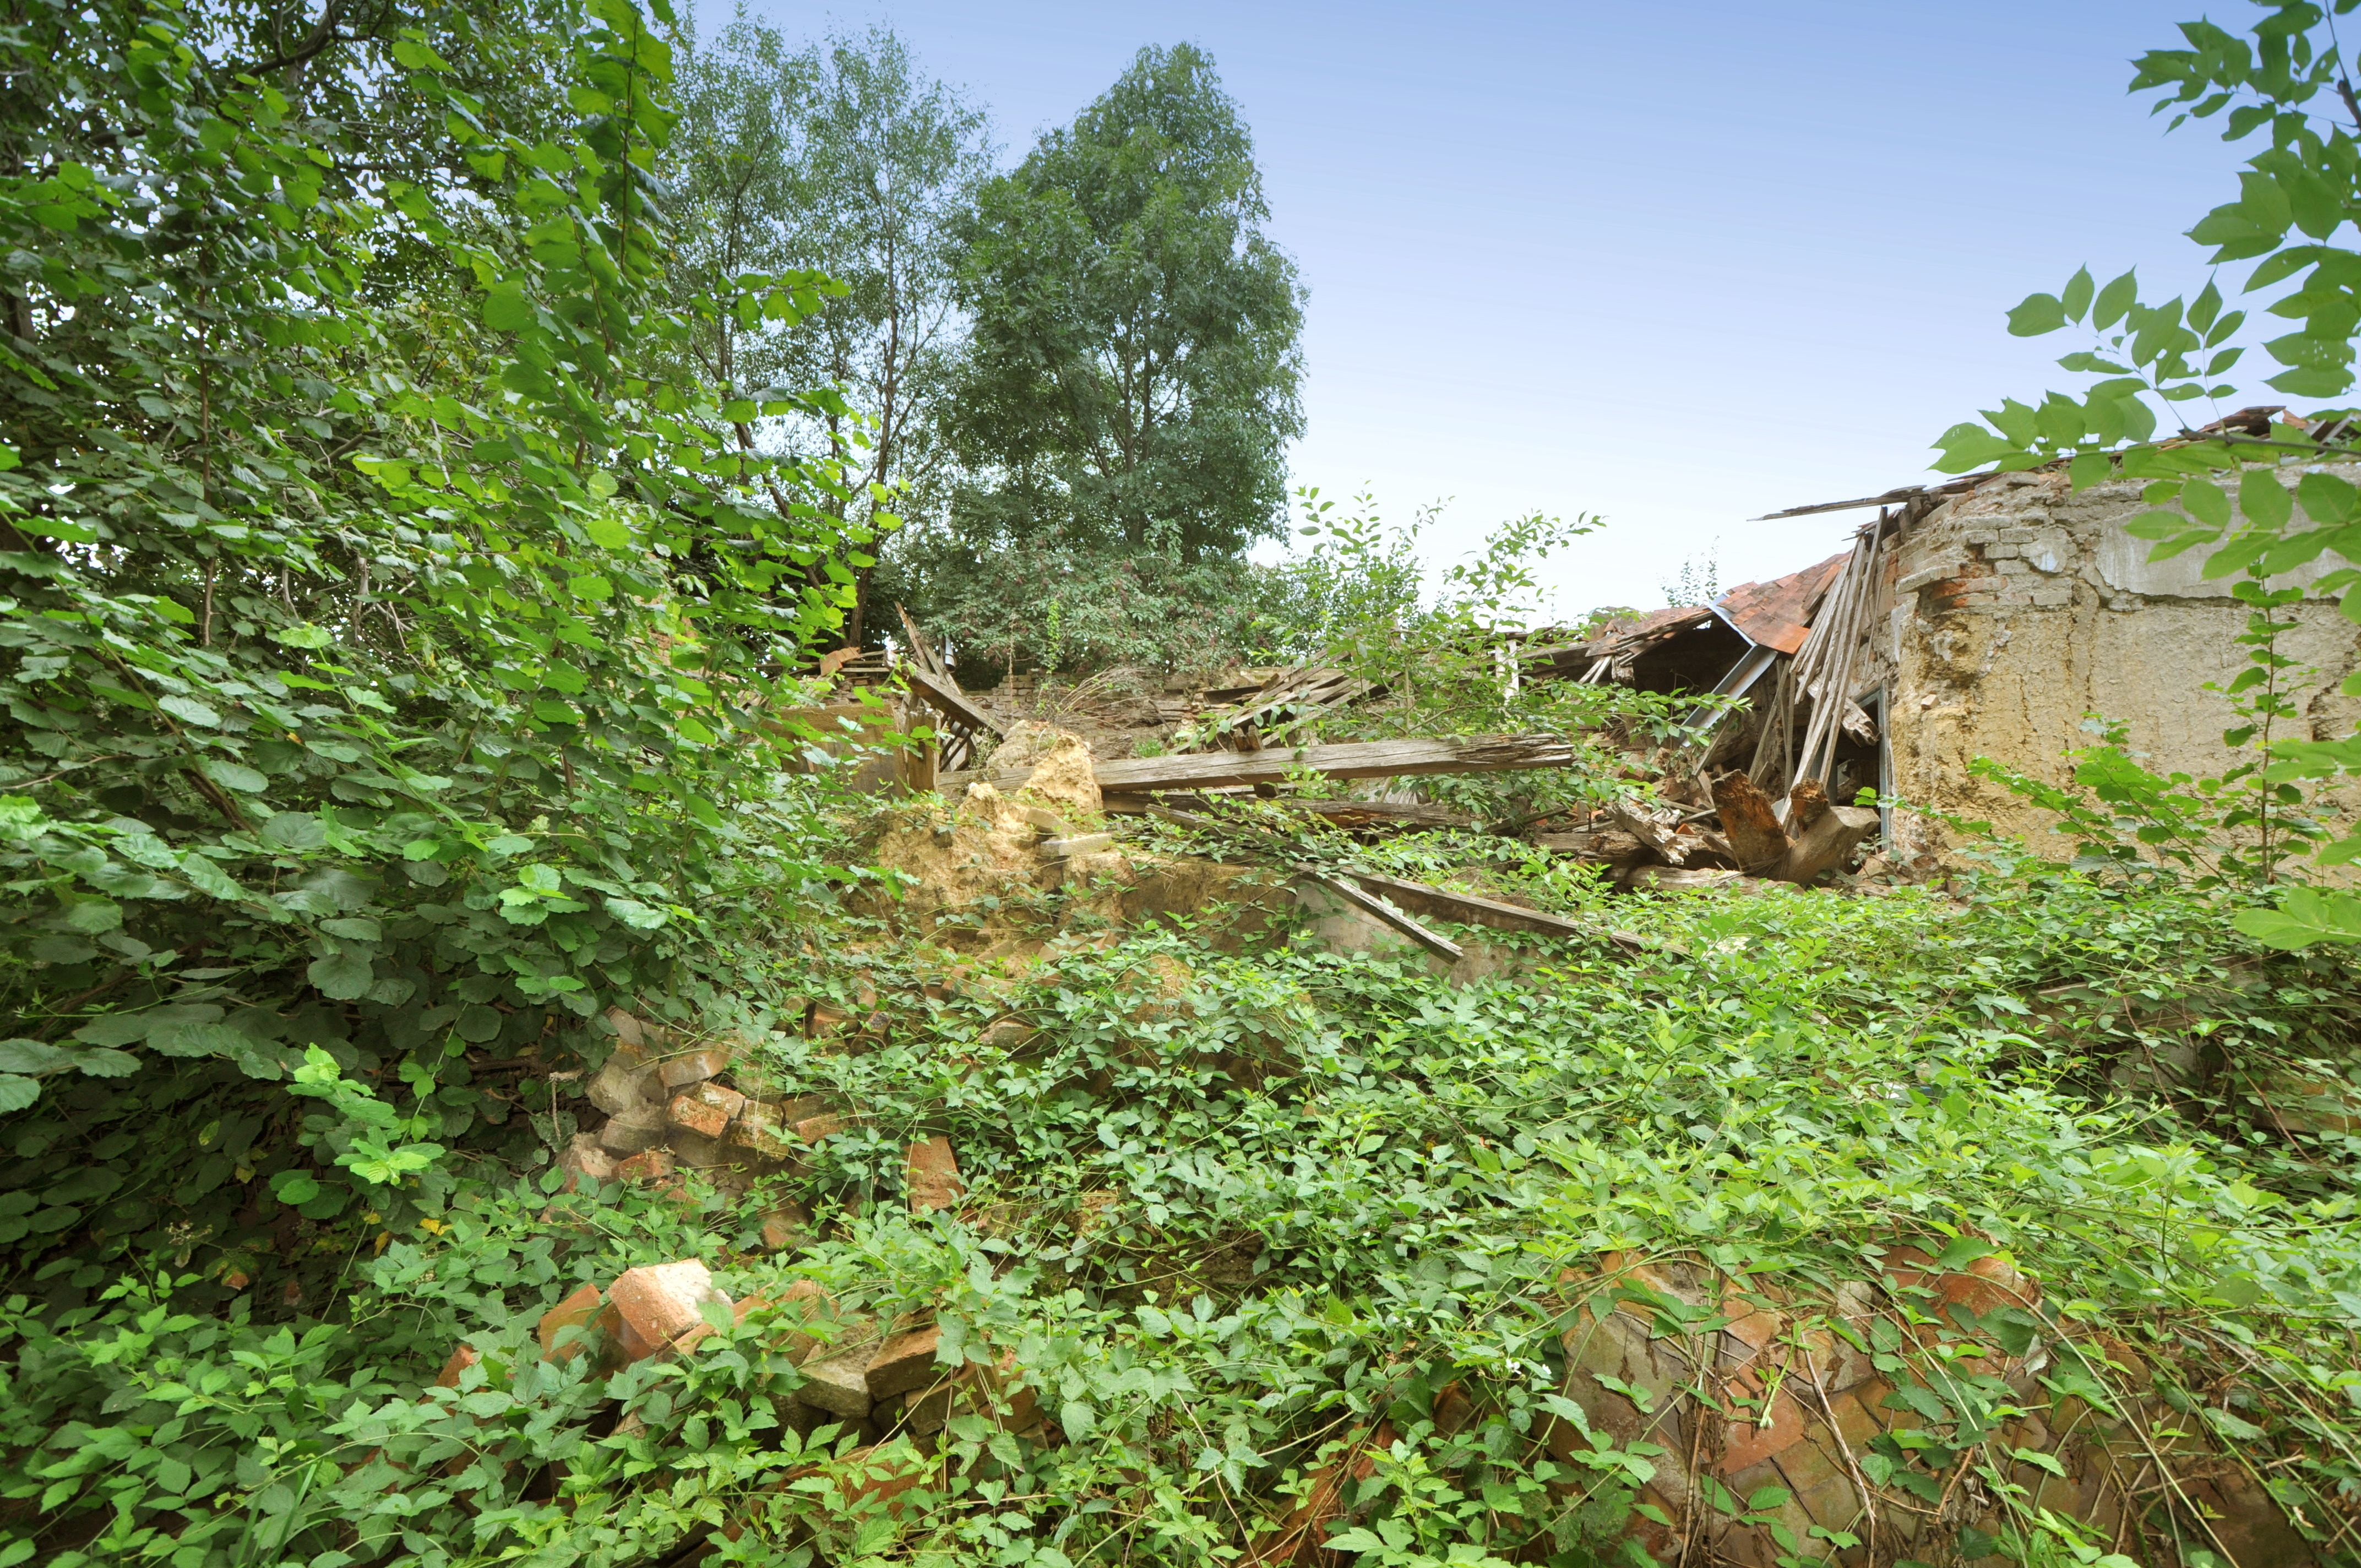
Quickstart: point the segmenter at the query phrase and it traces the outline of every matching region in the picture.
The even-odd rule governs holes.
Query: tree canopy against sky
[[[1249,133],[1204,51],[1184,45],[1144,48],[1120,79],[1067,127],[1049,133],[1016,170],[984,185],[960,258],[960,294],[973,317],[973,345],[961,381],[954,438],[981,481],[963,501],[962,529],[1017,539],[1063,532],[1076,540],[1170,550],[1187,559],[1237,550],[1283,526],[1285,444],[1301,431],[1300,338],[1304,298],[1292,261],[1262,232],[1268,215]]]
[[[925,78],[904,42],[886,28],[792,48],[777,30],[740,16],[703,46],[691,41],[683,71],[678,167],[687,213],[677,281],[684,293],[711,296],[747,269],[822,269],[837,285],[811,317],[793,324],[725,318],[714,323],[713,367],[741,393],[771,384],[836,387],[847,404],[774,422],[788,445],[842,464],[867,483],[852,494],[859,521],[871,524],[887,486],[917,496],[939,492],[947,446],[939,435],[951,365],[964,336],[952,292],[948,235],[991,167],[987,116],[943,82]],[[870,569],[862,568],[846,636],[857,643],[873,624],[866,612]]]

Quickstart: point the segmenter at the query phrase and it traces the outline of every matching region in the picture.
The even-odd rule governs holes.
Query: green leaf
[[[2352,521],[2357,508],[2361,508],[2361,490],[2346,480],[2330,474],[2315,472],[2303,475],[2297,485],[2296,496],[2307,518],[2320,526],[2340,525]]]
[[[2071,321],[2081,321],[2092,304],[2095,291],[2095,283],[2085,266],[2076,271],[2062,292],[2061,304],[2065,316]]]
[[[265,841],[281,849],[297,851],[317,849],[325,844],[327,836],[324,825],[317,816],[305,812],[278,812],[261,825],[260,835]]]
[[[2241,478],[2239,492],[2239,509],[2249,523],[2276,532],[2285,528],[2293,516],[2293,499],[2274,471],[2267,468],[2254,468],[2246,471]]]
[[[603,899],[606,908],[626,925],[637,929],[649,930],[659,928],[666,923],[668,916],[665,912],[631,899],[609,896]]]
[[[247,794],[258,794],[266,788],[269,782],[267,776],[254,768],[239,763],[218,759],[208,759],[201,763],[201,770],[210,778],[225,788]]]
[[[2282,950],[2297,950],[2324,943],[2361,942],[2361,899],[2347,894],[2300,887],[2289,890],[2277,909],[2239,911],[2231,920],[2235,929],[2265,946]]]
[[[0,1072],[27,1075],[36,1075],[63,1070],[70,1062],[70,1054],[55,1047],[29,1038],[0,1039]]]
[[[0,1113],[22,1110],[33,1104],[38,1098],[38,1087],[35,1079],[6,1073],[0,1073]]]
[[[2067,323],[2068,313],[2058,297],[2048,293],[2037,293],[2027,297],[2007,313],[2007,330],[2012,335],[2024,336],[2038,335],[2062,328]]]
[[[2227,494],[2211,481],[2201,477],[2191,477],[2183,483],[2181,497],[2182,507],[2190,516],[2216,528],[2227,528],[2232,519],[2232,510]]]
[[[158,699],[157,706],[161,709],[189,723],[207,728],[218,728],[222,722],[220,714],[213,708],[193,699],[178,696],[168,696]]]
[[[520,332],[533,326],[537,319],[533,305],[526,297],[521,284],[505,280],[493,285],[488,290],[482,313],[485,325],[495,332]]]
[[[367,994],[375,981],[372,959],[364,955],[346,953],[316,959],[307,966],[306,977],[326,997],[341,1001],[357,1000]]]
[[[2093,306],[2090,325],[2103,332],[2111,327],[2125,314],[2138,296],[2136,271],[2128,271],[2109,282],[2099,291]]]
[[[274,1197],[291,1207],[310,1201],[321,1193],[322,1186],[315,1177],[302,1169],[289,1169],[279,1172],[272,1177],[269,1183]]]

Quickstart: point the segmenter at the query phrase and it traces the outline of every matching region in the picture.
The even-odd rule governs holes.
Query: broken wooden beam
[[[1456,964],[1465,955],[1463,948],[1432,931],[1387,901],[1370,894],[1344,875],[1335,875],[1306,866],[1299,866],[1296,873],[1362,913],[1397,931],[1430,953]]]
[[[1878,828],[1881,815],[1874,809],[1851,806],[1829,806],[1796,837],[1789,852],[1773,874],[1780,880],[1804,886],[1841,863],[1861,839]]]
[[[1000,736],[1005,732],[990,717],[966,698],[954,684],[913,663],[905,667],[905,677],[913,692],[930,706],[975,732]]]
[[[1763,874],[1783,862],[1793,846],[1772,801],[1744,772],[1732,772],[1712,784],[1712,795],[1720,818],[1721,830],[1741,870],[1752,874]]]
[[[1412,912],[1466,924],[1585,941],[1599,939],[1600,932],[1559,916],[1473,894],[1370,872],[1350,870],[1340,872],[1372,893],[1378,894]],[[1637,940],[1620,933],[1608,933],[1607,939],[1623,947],[1637,947]]]
[[[1476,827],[1476,818],[1443,806],[1421,803],[1370,802],[1345,798],[1306,798],[1280,796],[1270,803],[1282,808],[1321,817],[1341,827],[1465,828]],[[1103,808],[1111,815],[1146,815],[1151,806],[1188,807],[1210,805],[1201,798],[1186,796],[1160,800],[1145,795],[1108,795]]]
[[[1285,783],[1292,772],[1308,771],[1340,779],[1485,773],[1566,767],[1576,760],[1576,748],[1557,737],[1534,735],[1448,740],[1419,739],[1274,748],[1254,752],[1217,752],[1100,762],[1093,771],[1104,794],[1138,794]],[[948,791],[983,782],[1005,792],[1024,785],[1031,769],[988,769],[943,773],[940,785]]]

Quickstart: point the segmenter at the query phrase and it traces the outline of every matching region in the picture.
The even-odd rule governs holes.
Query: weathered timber
[[[1653,818],[1645,810],[1627,802],[1618,801],[1609,808],[1608,817],[1666,864],[1676,867],[1685,865],[1685,853],[1675,841],[1672,831]]]
[[[1731,772],[1713,784],[1713,800],[1720,814],[1721,830],[1741,870],[1758,874],[1783,862],[1793,846],[1771,800],[1743,772]]]
[[[1689,892],[1709,890],[1744,882],[1744,873],[1735,871],[1702,869],[1680,869],[1664,866],[1643,866],[1632,871],[1631,881],[1633,889],[1664,892]]]
[[[1600,934],[1592,928],[1554,915],[1453,890],[1365,872],[1347,871],[1340,874],[1415,913],[1499,929],[1527,932],[1565,938],[1596,940]],[[1637,948],[1638,939],[1618,932],[1609,934],[1607,938],[1620,946]]]
[[[1786,858],[1772,874],[1779,880],[1806,885],[1821,874],[1840,863],[1858,842],[1879,826],[1879,813],[1872,809],[1850,806],[1830,806],[1796,838]]]
[[[1594,830],[1535,835],[1529,840],[1540,849],[1553,852],[1571,855],[1592,861],[1616,862],[1631,859],[1643,851],[1643,846],[1638,839],[1620,829],[1598,829]]]
[[[1429,952],[1456,964],[1465,955],[1463,948],[1432,931],[1387,901],[1374,896],[1345,877],[1307,867],[1298,867],[1298,873],[1357,910],[1396,930]]]
[[[1000,726],[966,698],[953,684],[913,663],[906,667],[905,675],[912,691],[930,706],[974,731],[998,736],[1004,733]]]
[[[1476,818],[1443,806],[1419,803],[1382,803],[1337,798],[1309,799],[1282,796],[1272,803],[1283,808],[1321,817],[1342,827],[1474,828]],[[1141,795],[1112,795],[1105,797],[1104,810],[1114,815],[1145,815],[1149,805],[1200,806],[1210,804],[1195,796],[1162,801]]]
[[[1797,781],[1789,791],[1787,798],[1786,830],[1791,839],[1798,838],[1818,822],[1832,806],[1825,788],[1818,779],[1806,777]]]
[[[1307,770],[1340,779],[1500,772],[1565,767],[1575,761],[1576,748],[1552,736],[1511,736],[1453,740],[1419,739],[1275,748],[1250,753],[1221,752],[1116,760],[1098,763],[1094,772],[1103,793],[1137,794],[1284,783],[1292,770]],[[971,770],[942,774],[940,784],[947,792],[986,781],[1004,792],[1023,786],[1031,769]]]

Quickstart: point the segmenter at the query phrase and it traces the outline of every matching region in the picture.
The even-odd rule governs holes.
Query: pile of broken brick
[[[634,1181],[679,1191],[682,1173],[696,1170],[725,1194],[741,1197],[763,1176],[794,1169],[809,1148],[853,1125],[858,1119],[817,1095],[776,1096],[748,1069],[748,1087],[736,1087],[729,1076],[740,1050],[727,1044],[693,1046],[661,1026],[616,1008],[607,1014],[617,1038],[616,1048],[587,1084],[587,1097],[608,1120],[576,1135],[559,1159],[570,1191],[585,1182]],[[906,1148],[905,1190],[914,1213],[953,1209],[967,1190],[949,1139],[935,1136],[913,1142]],[[763,1241],[773,1250],[791,1250],[808,1237],[811,1217],[803,1205],[783,1199],[763,1215]]]
[[[1009,1354],[992,1364],[941,1365],[941,1331],[931,1322],[906,1320],[889,1323],[843,1309],[831,1294],[808,1278],[735,1302],[715,1284],[705,1263],[686,1259],[626,1270],[603,1290],[587,1283],[544,1313],[536,1331],[543,1361],[563,1363],[588,1354],[602,1376],[639,1362],[686,1355],[718,1332],[718,1320],[757,1333],[798,1369],[799,1382],[774,1406],[783,1426],[807,1439],[826,1425],[856,1437],[859,1445],[834,1457],[848,1480],[844,1496],[893,1500],[923,1480],[942,1432],[955,1417],[972,1415],[1004,1431],[1041,1442],[1060,1440]],[[483,1356],[474,1345],[462,1342],[443,1367],[436,1386],[457,1389]],[[909,1447],[879,1452],[895,1438],[907,1438]],[[807,1464],[785,1477],[791,1482],[817,1468]]]

